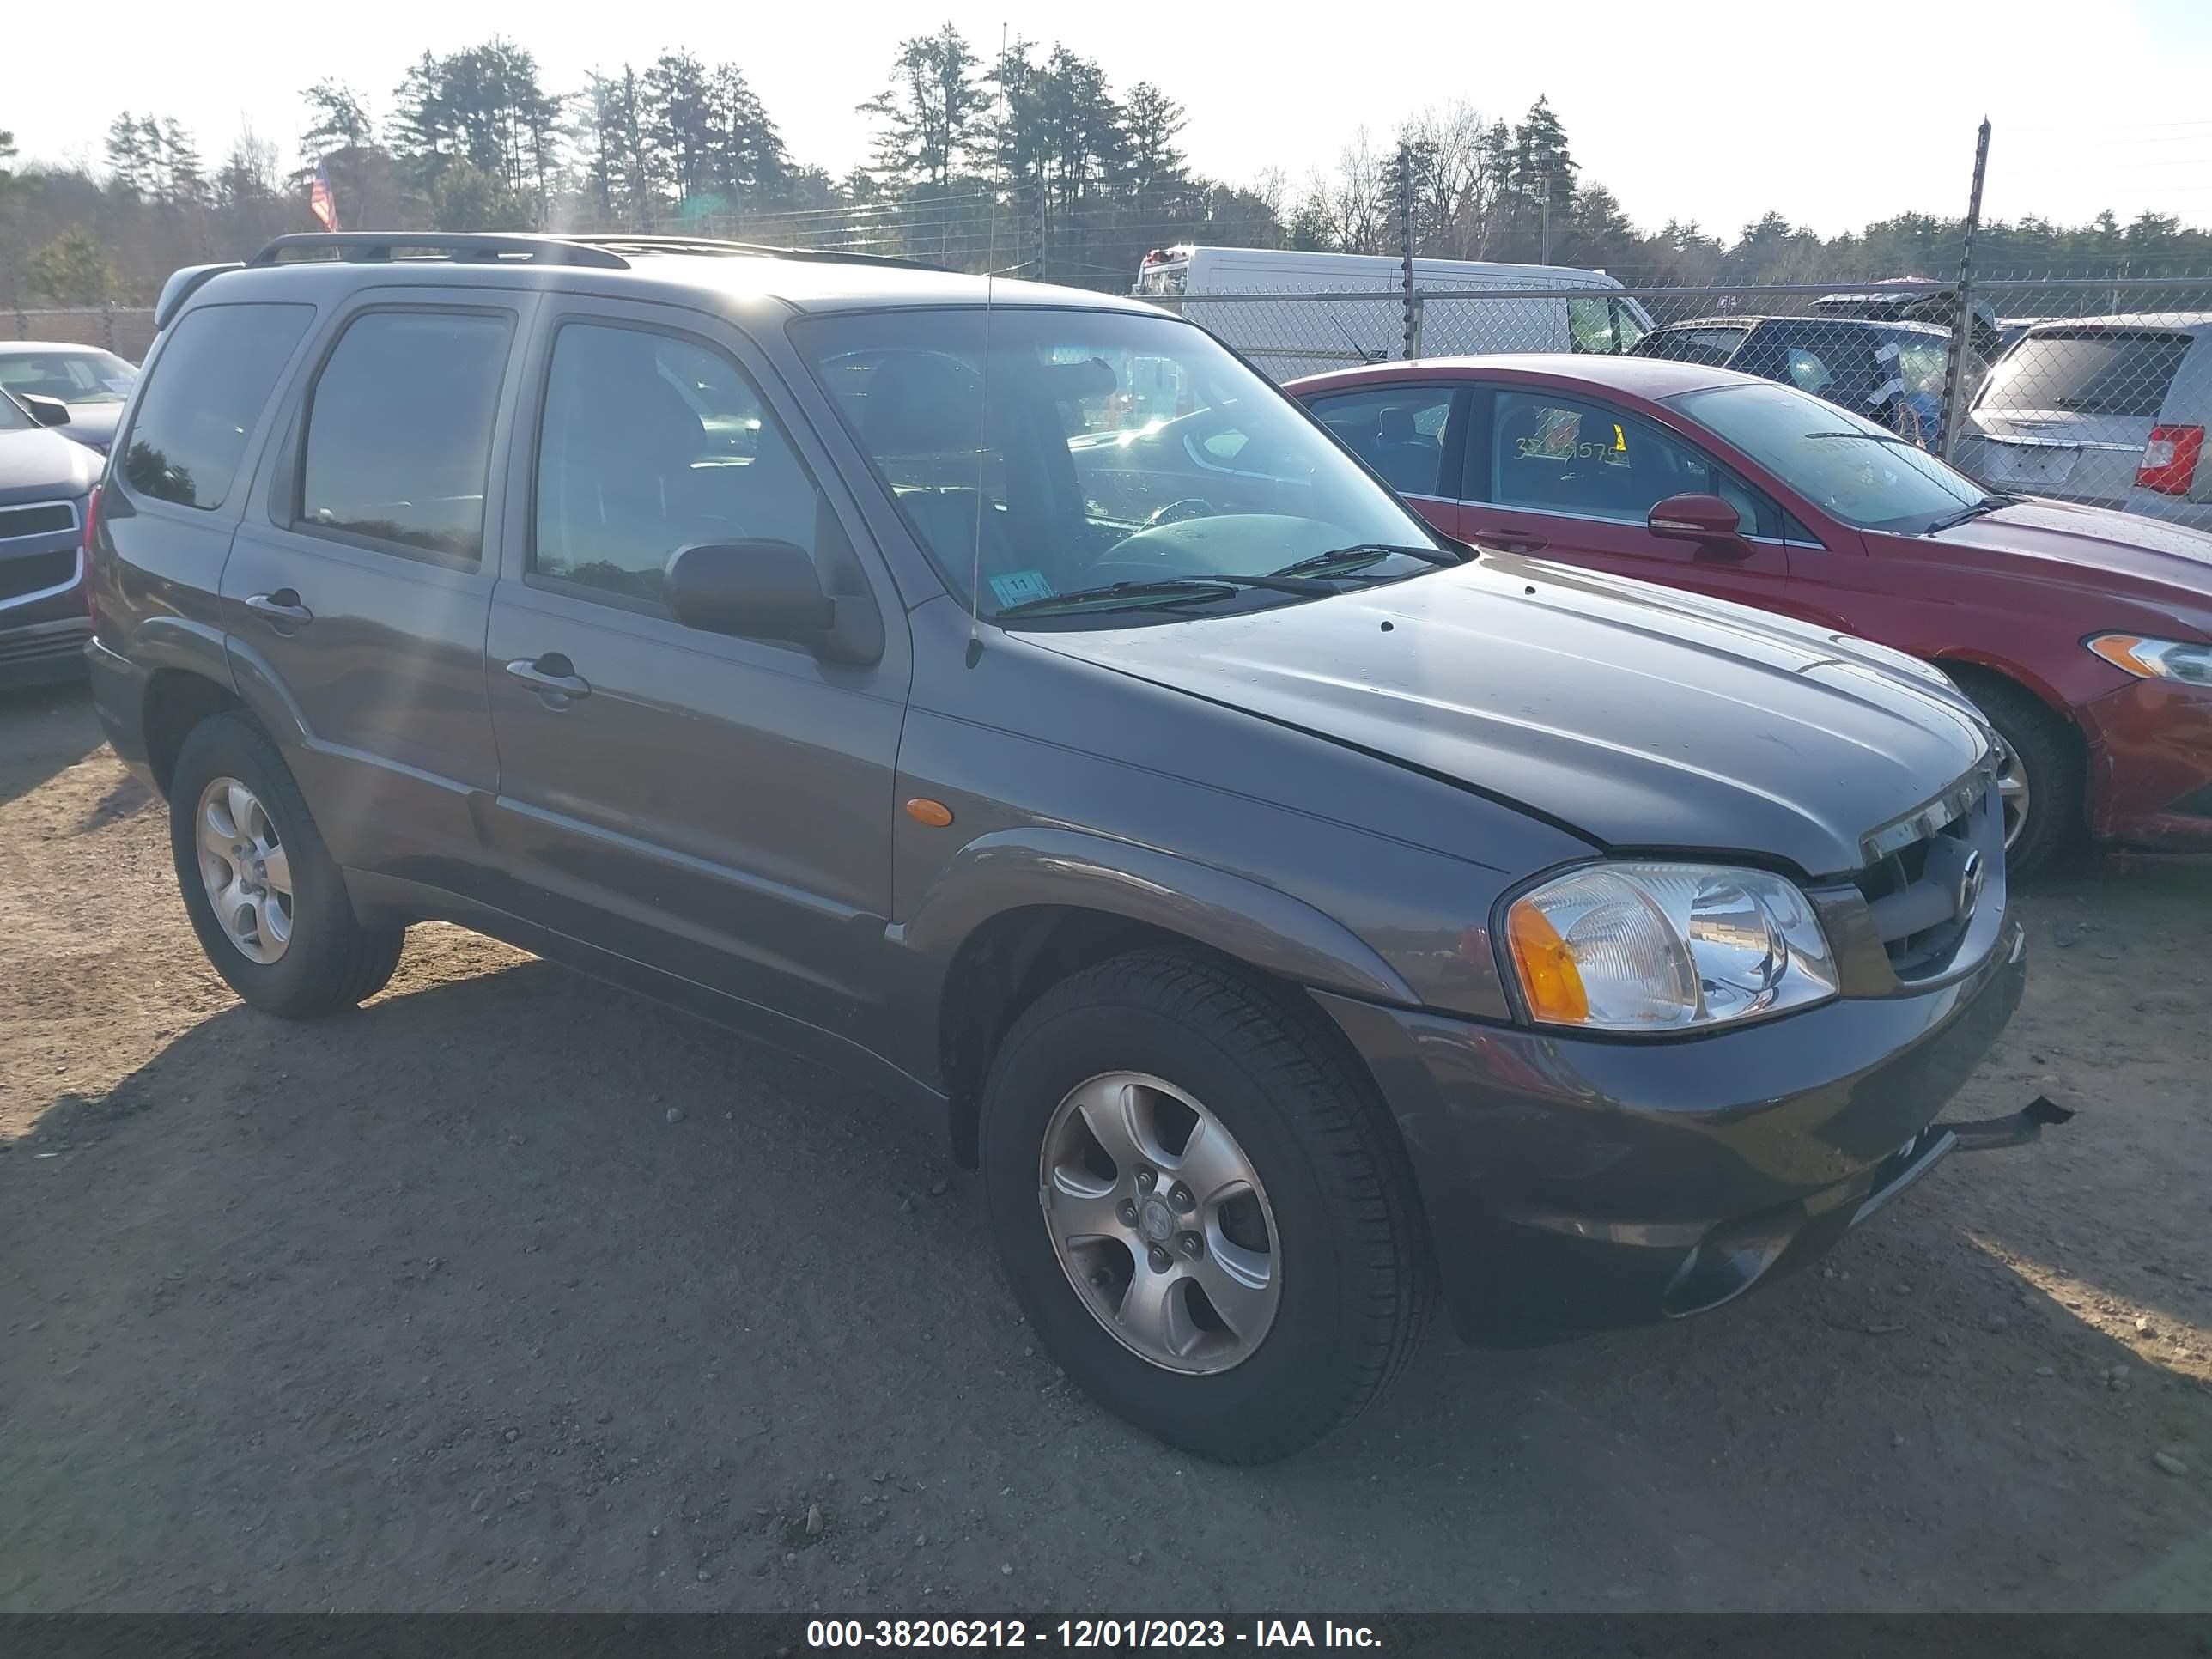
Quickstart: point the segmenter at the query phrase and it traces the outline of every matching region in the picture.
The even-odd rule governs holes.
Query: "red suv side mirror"
[[[1742,558],[1753,553],[1751,544],[1742,532],[1737,507],[1714,495],[1690,493],[1673,496],[1656,503],[1647,517],[1647,528],[1656,537],[1695,543],[1701,555],[1725,558]]]

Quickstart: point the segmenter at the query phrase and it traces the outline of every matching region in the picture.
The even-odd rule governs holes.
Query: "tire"
[[[2009,880],[2025,883],[2051,872],[2082,839],[2085,813],[2084,769],[2078,745],[2058,716],[2030,691],[2008,680],[1975,674],[1959,684],[1993,726],[2008,754],[2003,763],[2025,781],[2027,806],[2016,828],[2008,806],[2007,870]]]
[[[1235,1465],[1267,1462],[1304,1449],[1358,1413],[1402,1366],[1418,1342],[1433,1301],[1432,1266],[1404,1151],[1371,1085],[1285,994],[1203,959],[1149,951],[1116,958],[1075,975],[1045,994],[1016,1021],[994,1061],[981,1103],[981,1170],[989,1221],[1013,1292],[1048,1352],[1099,1404],[1160,1440],[1209,1460]],[[1207,1145],[1245,1157],[1255,1192],[1225,1200],[1217,1213],[1198,1200],[1190,1218],[1213,1243],[1187,1270],[1219,1272],[1256,1237],[1266,1240],[1272,1311],[1249,1345],[1206,1299],[1182,1298],[1192,1321],[1214,1313],[1223,1329],[1199,1328],[1191,1353],[1172,1361],[1147,1357],[1108,1316],[1124,1255],[1132,1299],[1151,1264],[1146,1226],[1079,1248],[1108,1267],[1085,1274],[1054,1230],[1081,1231],[1062,1217],[1061,1168],[1047,1161],[1075,1121],[1066,1115],[1079,1090],[1111,1095],[1116,1074],[1152,1079],[1135,1089],[1167,1119],[1192,1102],[1230,1137]],[[1147,1191],[1189,1200],[1175,1173],[1184,1167],[1204,1186],[1192,1139]],[[1186,1267],[1163,1240],[1164,1275],[1180,1276]],[[1128,1177],[1115,1159],[1089,1175]],[[1231,1227],[1243,1243],[1226,1248]]]
[[[208,718],[188,734],[178,756],[169,794],[172,849],[180,893],[210,964],[250,1006],[285,1018],[309,1018],[353,1007],[382,988],[395,971],[404,942],[404,927],[367,927],[356,918],[340,869],[329,854],[292,775],[273,744],[250,718],[228,712]],[[236,798],[225,788],[220,820],[237,830],[240,847],[257,836],[283,852],[290,888],[289,905],[276,899],[274,859],[263,861],[258,899],[240,902],[275,914],[253,930],[255,947],[240,942],[220,918],[203,866],[203,797],[224,780],[242,785],[255,810],[233,815],[228,806]],[[246,817],[252,828],[240,830],[235,817]],[[272,942],[277,927],[285,929],[281,945]]]

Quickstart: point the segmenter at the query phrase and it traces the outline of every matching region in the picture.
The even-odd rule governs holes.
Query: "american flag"
[[[319,161],[313,176],[309,204],[312,211],[326,230],[334,231],[338,229],[337,215],[325,165]]]

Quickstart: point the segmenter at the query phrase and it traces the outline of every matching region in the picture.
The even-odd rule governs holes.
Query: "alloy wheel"
[[[196,815],[196,838],[200,870],[209,902],[227,939],[247,959],[266,966],[283,957],[292,939],[295,901],[288,853],[264,806],[248,787],[234,777],[218,776],[201,792]]]
[[[1280,1292],[1279,1243],[1272,1210],[1254,1166],[1219,1119],[1194,1097],[1156,1076],[1113,1072],[1089,1079],[1063,1098],[1046,1129],[1040,1167],[1040,1203],[1055,1252],[1073,1288],[1093,1316],[1125,1346],[1157,1366],[1188,1375],[1230,1370],[1255,1352],[1273,1325]]]
[[[2033,793],[2028,773],[2018,753],[1998,735],[1995,744],[1998,769],[1996,785],[2003,820],[2004,842],[2008,852],[2013,848],[2028,821]]]

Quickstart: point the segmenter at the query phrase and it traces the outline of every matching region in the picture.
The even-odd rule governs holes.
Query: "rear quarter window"
[[[178,319],[150,370],[120,454],[120,470],[128,489],[139,495],[204,510],[220,507],[232,488],[249,439],[275,387],[278,376],[313,319],[314,307],[298,304],[203,305]]]

